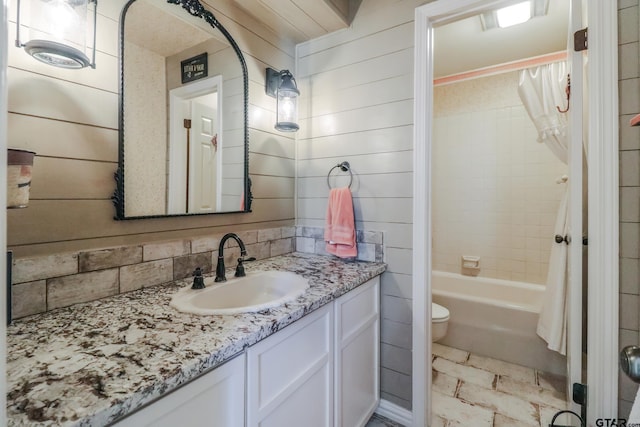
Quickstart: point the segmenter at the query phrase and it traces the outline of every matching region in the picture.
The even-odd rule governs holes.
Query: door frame
[[[589,101],[588,118],[588,206],[589,210],[588,227],[589,247],[588,262],[589,296],[588,311],[588,348],[587,381],[589,385],[587,424],[591,424],[599,417],[617,418],[618,394],[618,295],[619,232],[618,135],[617,2],[602,2],[598,0],[586,0],[589,28],[589,58],[586,76],[589,82],[586,94]],[[431,179],[430,172],[433,117],[433,27],[471,15],[488,6],[502,2],[498,0],[439,0],[416,8],[415,13],[414,81],[413,244],[413,310],[412,413],[414,426],[426,426],[430,424],[431,404],[430,398],[431,390],[431,278]]]
[[[7,228],[6,204],[7,190],[7,107],[7,60],[7,49],[3,48],[0,52],[0,200],[5,201],[0,203],[0,225],[2,232],[0,232],[0,246],[6,253],[7,247],[6,234]],[[0,380],[0,420],[6,419],[6,323],[6,305],[7,297],[3,290],[0,300],[0,373],[2,373]],[[8,0],[0,0],[0,46],[9,46],[8,39]],[[5,253],[0,255],[0,277],[5,278],[7,269]]]

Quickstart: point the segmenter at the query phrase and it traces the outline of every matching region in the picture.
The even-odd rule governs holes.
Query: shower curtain
[[[567,114],[559,112],[557,108],[566,109],[568,105],[566,90],[567,84],[567,63],[563,61],[523,70],[520,74],[518,92],[523,103],[538,132],[538,141],[545,143],[558,159],[567,164],[568,158]],[[548,348],[564,355],[566,354],[567,306],[567,276],[568,248],[565,242],[558,243],[553,240],[552,245],[545,292],[536,332],[548,343]],[[568,232],[568,185],[565,183],[565,192],[559,207],[554,230],[554,235],[566,236]]]

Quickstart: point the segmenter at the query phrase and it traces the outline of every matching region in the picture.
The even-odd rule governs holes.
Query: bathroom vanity
[[[8,331],[8,405],[9,425],[39,424],[70,425],[198,425],[200,419],[213,426],[299,425],[301,420],[308,426],[352,426],[364,424],[378,403],[379,276],[386,269],[383,263],[347,262],[324,256],[294,253],[250,263],[246,269],[291,271],[308,279],[310,287],[302,296],[281,306],[255,313],[203,316],[178,312],[169,306],[170,297],[184,286],[190,286],[190,280],[145,289],[26,318],[11,325]]]

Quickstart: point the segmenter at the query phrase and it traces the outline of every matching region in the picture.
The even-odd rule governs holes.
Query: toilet
[[[432,319],[431,328],[432,342],[438,341],[446,336],[448,324],[450,314],[448,309],[436,303],[432,303]]]

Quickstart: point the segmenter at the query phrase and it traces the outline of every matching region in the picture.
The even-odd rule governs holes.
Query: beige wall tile
[[[271,241],[271,245],[270,252],[272,257],[275,256],[281,255],[292,252],[293,248],[293,238],[283,239],[275,240]]]
[[[640,222],[640,187],[620,187],[620,222]]]
[[[12,318],[15,319],[26,316],[39,313],[46,311],[46,280],[40,280],[38,281],[24,283],[12,286]]]
[[[80,252],[79,257],[79,272],[85,272],[99,270],[120,266],[134,264],[142,262],[142,246],[124,246],[126,247],[111,248],[87,252]]]
[[[215,251],[217,251],[219,247],[221,235],[216,235],[214,236],[208,236],[196,237],[191,239],[191,252],[195,254],[196,253]]]
[[[47,309],[51,310],[56,308],[63,307],[78,303],[90,301],[117,294],[119,290],[119,269],[115,268],[114,269],[104,270],[51,279],[47,279]]]
[[[120,281],[120,286],[119,291],[122,293],[131,291],[142,288],[169,282],[174,280],[173,275],[173,259],[163,259],[127,266],[121,267],[119,275]]]
[[[640,258],[640,224],[636,223],[620,223],[620,258]]]
[[[621,79],[636,78],[640,76],[640,61],[639,57],[640,49],[638,42],[625,44],[620,46],[619,51],[619,78]]]
[[[268,241],[280,239],[282,236],[281,228],[273,228],[269,229],[264,229],[258,230],[258,237],[257,235],[258,242]]]
[[[18,258],[13,261],[12,277],[13,283],[31,282],[37,280],[69,275],[78,272],[78,253],[62,253],[60,254],[30,258]]]
[[[147,244],[143,246],[143,261],[150,261],[159,259],[168,258],[186,255],[190,253],[190,242],[186,240],[175,240],[177,241],[154,243]]]
[[[619,44],[624,44],[634,42],[639,40],[638,28],[639,24],[638,6],[636,5],[620,11],[618,17],[618,40]]]
[[[288,238],[295,237],[296,235],[296,227],[292,226],[288,226],[286,227],[281,227],[281,237],[284,238]]]
[[[633,78],[631,79],[622,80],[619,82],[620,88],[620,114],[636,114],[640,112],[640,97],[636,95],[640,92],[640,78]]]
[[[199,267],[203,273],[208,273],[212,271],[212,256],[210,252],[204,252],[195,254],[178,257],[173,258],[173,278],[177,280],[192,276],[195,269]]]
[[[622,258],[620,261],[620,292],[626,294],[632,294],[636,295],[640,294],[640,260],[629,258]]]
[[[260,242],[262,243],[257,243],[246,246],[247,254],[250,257],[254,257],[259,260],[269,258],[270,256],[270,242]]]
[[[640,150],[640,126],[629,126],[630,120],[637,114],[629,114],[627,115],[621,115],[620,118],[619,130],[620,144],[620,150]]]
[[[624,294],[620,294],[620,328],[624,329],[637,330],[639,329],[639,295]]]

